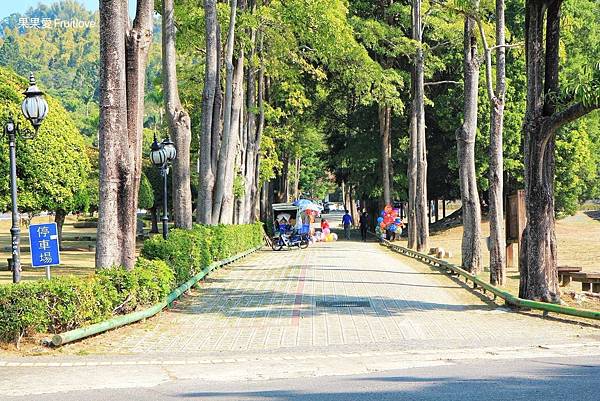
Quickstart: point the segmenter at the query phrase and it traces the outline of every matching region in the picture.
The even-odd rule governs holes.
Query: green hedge
[[[254,247],[259,246],[262,242],[262,227],[261,223],[246,225],[221,225],[211,226],[195,225],[192,230],[175,229],[170,232],[168,240],[164,240],[159,236],[155,236],[145,241],[141,254],[145,258],[152,260],[164,260],[174,270],[176,281],[178,285],[183,283],[198,273],[212,262],[225,259]]]
[[[142,254],[133,270],[127,271],[120,267],[102,270],[90,277],[56,277],[52,279],[0,286],[0,340],[19,342],[22,337],[42,332],[57,333],[92,324],[110,318],[115,315],[128,313],[139,307],[149,306],[160,302],[174,289],[214,261],[221,260],[262,244],[262,229],[259,223],[250,225],[214,226],[196,226],[191,230],[172,230],[167,241],[156,235],[144,243]]]
[[[25,282],[0,286],[0,340],[19,342],[21,337],[39,332],[47,332],[56,333],[95,323],[111,317],[115,314],[128,313],[139,305],[149,305],[167,296],[174,284],[174,274],[165,262],[159,260],[149,261],[139,257],[134,270],[128,271],[120,267],[103,270],[94,276],[86,277],[67,276],[32,282]]]

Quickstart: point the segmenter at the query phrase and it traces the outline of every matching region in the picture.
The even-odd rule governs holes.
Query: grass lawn
[[[63,229],[63,241],[61,245],[61,265],[50,269],[52,275],[75,275],[82,276],[94,274],[95,250],[88,247],[95,247],[96,228],[74,228],[73,223],[77,221],[76,217],[68,216]],[[12,283],[12,272],[7,271],[8,266],[7,259],[11,257],[10,245],[11,241],[10,234],[11,220],[1,220],[0,225],[0,284]],[[21,247],[22,281],[36,280],[45,278],[45,269],[32,268],[29,249],[28,227],[21,226]],[[43,216],[32,219],[32,224],[53,222],[53,216]],[[91,240],[74,240],[74,237],[91,237]],[[137,246],[141,246],[141,241]]]
[[[557,221],[556,228],[558,247],[558,265],[581,266],[584,272],[589,271],[600,271],[600,211],[586,211]],[[461,256],[462,227],[456,227],[433,234],[430,238],[429,247],[441,247],[452,252],[452,257],[447,261],[460,266],[461,262]],[[507,272],[507,282],[504,289],[514,294],[518,294],[519,280],[519,274],[517,265],[518,259],[518,251],[515,245],[514,266],[509,266]],[[482,237],[481,242],[485,271],[478,277],[489,282],[489,254],[487,250],[485,237],[489,236],[489,223],[485,220],[482,224]],[[600,309],[600,300],[587,298],[574,300],[571,296],[563,295],[562,300],[572,306],[594,309]],[[581,283],[572,282],[569,286],[561,288],[565,294],[575,291],[581,291]],[[405,237],[399,243],[404,246],[408,245]]]

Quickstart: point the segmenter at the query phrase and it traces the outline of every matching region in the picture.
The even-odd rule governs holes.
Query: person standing
[[[362,241],[365,242],[367,241],[368,219],[368,213],[364,210],[360,217],[359,223]]]
[[[351,215],[350,215],[348,210],[345,210],[345,213],[342,219],[342,223],[344,228],[344,231],[345,239],[348,240],[350,239],[350,229],[353,223],[353,220]]]

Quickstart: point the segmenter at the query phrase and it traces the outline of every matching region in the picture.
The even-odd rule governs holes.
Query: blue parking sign
[[[32,263],[32,267],[42,267],[60,265],[60,260],[58,234],[56,223],[47,223],[43,224],[34,224],[30,225],[29,230],[30,243]]]

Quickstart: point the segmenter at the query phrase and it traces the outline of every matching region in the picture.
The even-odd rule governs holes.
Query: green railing
[[[492,285],[480,279],[474,275],[459,267],[435,257],[418,252],[384,240],[381,244],[395,251],[404,255],[424,262],[445,272],[451,272],[464,278],[466,282],[471,281],[474,288],[481,288],[485,294],[488,292],[492,294],[494,299],[499,298],[503,299],[508,305],[539,310],[545,313],[551,312],[556,313],[591,319],[600,320],[600,311],[582,309],[555,304],[528,300],[517,297],[510,293]]]

